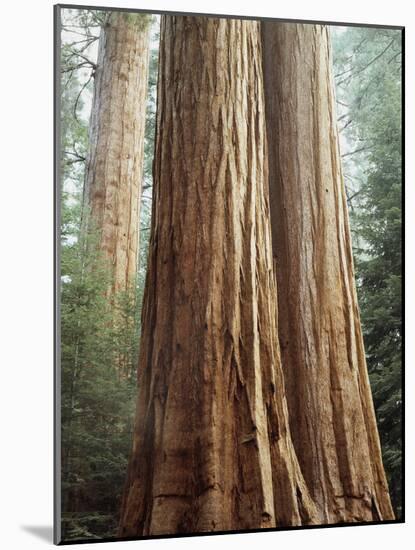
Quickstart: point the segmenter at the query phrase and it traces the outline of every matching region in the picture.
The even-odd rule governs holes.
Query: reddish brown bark
[[[120,12],[112,12],[101,30],[90,126],[90,148],[86,178],[86,193],[89,204],[92,229],[98,233],[98,248],[108,262],[111,270],[110,293],[120,290],[126,290],[133,284],[137,267],[139,217],[139,204],[143,172],[144,135],[149,53],[149,19],[147,15],[124,14]]]
[[[259,23],[235,20],[168,16],[162,17],[152,225],[148,274],[143,309],[137,404],[133,446],[121,513],[120,536],[244,529],[303,524],[315,520],[315,512],[299,468],[290,437],[277,334],[276,290],[273,272],[269,216],[260,33]]]
[[[278,279],[279,331],[283,365],[294,445],[309,489],[318,507],[321,522],[352,522],[391,519],[393,515],[382,461],[378,434],[368,377],[356,295],[347,208],[340,160],[331,68],[331,59],[328,32],[325,26],[263,23],[264,74],[269,152],[270,197],[273,247]]]

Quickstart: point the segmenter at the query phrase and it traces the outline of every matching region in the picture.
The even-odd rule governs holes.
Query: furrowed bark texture
[[[90,148],[86,178],[86,194],[88,198],[92,228],[98,232],[98,247],[110,264],[112,275],[110,293],[120,290],[126,290],[135,278],[137,267],[139,216],[139,204],[143,172],[144,137],[149,51],[149,27],[148,16],[117,13],[112,13],[103,27],[100,35],[93,104],[90,123]]]
[[[276,290],[273,272],[268,199],[260,34],[259,23],[222,19],[162,16],[160,50],[153,211],[148,275],[144,299],[135,432],[121,514],[120,536],[195,532],[269,527],[313,521],[315,512],[297,463],[289,433],[277,334]]]
[[[269,150],[270,203],[273,247],[278,282],[279,328],[282,361],[294,444],[309,490],[318,507],[321,522],[352,522],[391,519],[393,515],[382,461],[378,434],[368,377],[356,295],[347,207],[341,169],[331,67],[328,31],[324,26],[264,23],[262,27],[267,130]]]

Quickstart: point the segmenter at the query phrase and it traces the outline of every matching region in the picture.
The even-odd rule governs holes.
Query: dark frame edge
[[[406,463],[405,460],[406,453],[405,434],[405,418],[406,414],[405,405],[406,401],[405,384],[405,188],[406,184],[405,163],[405,101],[406,57],[405,27],[404,26],[401,31],[402,67],[401,82],[402,89],[401,92],[401,134],[402,138],[401,153],[402,188],[401,207],[402,217],[401,240],[401,251],[402,263],[401,272],[402,276],[401,291],[402,310],[401,325],[402,339],[401,372],[402,410],[402,468],[401,472],[402,480],[402,523],[406,523],[405,518],[406,501],[405,482]]]
[[[405,27],[401,25],[390,25],[367,23],[351,23],[336,21],[298,19],[292,18],[280,18],[265,16],[254,16],[231,14],[224,14],[201,12],[190,12],[180,11],[144,9],[128,7],[96,6],[77,4],[59,4],[54,5],[62,9],[82,9],[104,11],[114,11],[136,13],[142,13],[158,15],[200,16],[208,17],[240,19],[244,20],[269,21],[292,23],[315,24],[337,26],[358,27],[379,28],[395,30],[403,30]]]
[[[266,532],[272,532],[270,533],[322,529],[328,529],[350,527],[350,528],[359,527],[394,525],[404,524],[403,520],[389,520],[368,522],[352,523],[344,523],[313,525],[288,526],[272,528],[222,531],[203,532],[191,533],[169,534],[148,535],[144,536],[117,538],[119,537],[110,538],[90,539],[79,539],[67,541],[62,540],[58,545],[63,546],[78,544],[87,544],[117,542],[126,542],[148,540],[180,539],[187,538],[218,536],[220,535],[255,534]]]
[[[60,391],[61,385],[60,352],[61,348],[60,341],[60,219],[61,192],[60,185],[60,135],[61,131],[60,122],[60,61],[61,39],[61,9],[60,5],[53,5],[53,110],[53,127],[54,144],[53,155],[54,159],[53,172],[53,205],[54,229],[53,233],[54,259],[54,356],[53,379],[54,392],[53,405],[54,409],[53,413],[54,435],[53,447],[54,451],[54,464],[53,469],[54,473],[53,486],[53,542],[56,546],[62,543],[61,532],[61,395]]]

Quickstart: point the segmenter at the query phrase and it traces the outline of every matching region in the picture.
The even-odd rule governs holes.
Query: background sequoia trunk
[[[294,445],[309,489],[318,507],[321,522],[351,522],[389,519],[393,517],[381,456],[378,434],[368,378],[355,289],[349,225],[339,151],[328,35],[328,30],[324,26],[263,23],[264,70],[268,141],[270,157],[270,200],[273,246],[278,278],[279,332],[282,358]]]
[[[148,274],[144,299],[135,434],[121,513],[120,536],[244,529],[306,523],[315,520],[313,505],[308,495],[290,439],[277,335],[276,300],[269,220],[260,33],[259,23],[236,20],[169,16],[162,17],[161,32],[153,210]]]
[[[125,290],[133,283],[137,267],[139,217],[139,205],[143,172],[144,136],[149,53],[149,16],[112,12],[101,30],[90,126],[90,148],[86,178],[86,189],[93,229],[98,231],[98,248],[109,262],[112,273],[110,292]]]

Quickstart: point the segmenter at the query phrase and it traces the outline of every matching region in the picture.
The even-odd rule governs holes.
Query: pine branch
[[[344,158],[355,154],[358,153],[371,149],[371,147],[369,146],[364,146],[362,147],[361,147],[352,151],[342,154],[341,157]]]
[[[75,118],[78,123],[79,121],[77,114],[77,109],[78,103],[82,93],[87,86],[90,82],[92,78],[94,73],[92,72],[88,79],[83,85],[80,90],[76,98],[73,111],[74,115],[74,119]]]
[[[366,65],[350,75],[344,79],[338,82],[337,81],[337,86],[341,86],[344,83],[348,81],[352,78],[364,71],[368,68],[385,54],[388,49],[392,46],[396,39],[392,39],[386,47]]]

